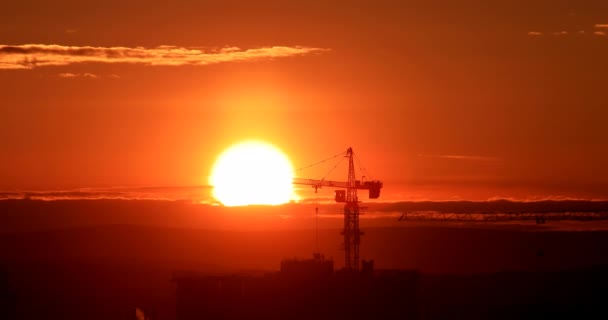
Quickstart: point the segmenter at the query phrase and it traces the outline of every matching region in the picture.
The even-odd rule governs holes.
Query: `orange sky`
[[[465,199],[557,197],[608,198],[608,147],[606,77],[608,73],[608,1],[498,1],[414,1],[306,1],[298,4],[284,1],[214,1],[170,2],[152,1],[128,4],[115,0],[84,2],[60,1],[55,2],[15,1],[4,4],[0,17],[0,189],[58,189],[84,187],[141,186],[190,186],[204,183],[217,154],[234,142],[255,137],[274,143],[289,155],[297,168],[353,147],[375,179],[384,180],[388,189],[406,199]],[[312,177],[321,177],[325,172],[311,172]]]

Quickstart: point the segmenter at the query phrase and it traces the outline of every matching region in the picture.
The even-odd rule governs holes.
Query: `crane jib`
[[[304,185],[309,185],[316,189],[324,187],[340,188],[344,189],[348,188],[348,183],[342,181],[320,180],[299,178],[295,178],[292,180],[293,184]],[[354,188],[360,190],[369,190],[369,199],[377,199],[380,194],[380,190],[383,186],[383,183],[380,181],[364,181],[362,184],[360,180],[356,180]]]

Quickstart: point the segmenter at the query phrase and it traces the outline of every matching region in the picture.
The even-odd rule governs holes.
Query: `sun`
[[[287,156],[279,149],[271,144],[260,141],[247,141],[232,146],[219,155],[212,169],[209,182],[213,189],[213,197],[224,205],[229,206],[258,205],[276,205],[285,203],[295,199],[292,182],[293,178],[293,167]]]

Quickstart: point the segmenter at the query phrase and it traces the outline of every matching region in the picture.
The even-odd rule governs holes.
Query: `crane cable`
[[[340,156],[344,156],[347,152],[342,152],[340,153],[320,161],[300,168],[293,170],[294,173],[326,162],[334,159]],[[372,177],[367,170],[363,165],[362,162],[356,154],[357,153],[353,153],[354,158],[360,171],[369,179],[370,179],[371,181]],[[337,167],[342,161],[345,158],[342,158],[320,181],[324,181]]]
[[[297,169],[292,172],[297,172],[320,164],[336,158],[339,156],[341,156],[345,155],[345,152],[341,152],[341,153],[320,161],[316,163],[311,164]]]
[[[368,177],[368,179],[372,180],[372,178],[368,171],[365,168],[362,164],[361,160],[359,159],[355,153],[353,153],[355,159],[360,171],[365,174],[366,177]]]
[[[323,181],[337,168],[337,167],[344,159],[344,157],[340,159],[341,160],[337,162],[335,166],[320,180]]]
[[[334,159],[341,156],[343,157],[334,166],[321,180],[325,180],[328,176],[328,175],[332,173],[342,161],[346,152],[342,152],[335,155],[315,163],[299,168],[293,171],[294,173],[326,162]],[[320,255],[319,246],[319,234],[318,236],[319,230],[318,222],[319,208],[319,200],[317,195],[317,190],[315,187],[315,247],[315,253]]]
[[[319,246],[319,234],[318,217],[319,213],[318,200],[317,196],[315,194],[315,253],[320,253]]]

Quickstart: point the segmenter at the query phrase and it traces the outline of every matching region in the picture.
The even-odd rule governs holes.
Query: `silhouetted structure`
[[[202,319],[307,319],[413,319],[417,317],[417,303],[418,273],[411,271],[373,271],[373,262],[363,262],[365,272],[358,272],[343,270],[335,272],[333,268],[333,261],[318,256],[309,260],[285,260],[281,262],[281,271],[260,276],[236,275],[215,276],[192,273],[176,273],[173,280],[177,283],[177,320]]]
[[[431,319],[509,319],[590,318],[602,319],[608,316],[603,294],[608,284],[607,267],[598,267],[575,270],[563,270],[531,272],[504,272],[489,274],[451,275],[421,275],[411,271],[392,271],[354,272],[344,270],[328,273],[326,268],[331,263],[308,260],[289,260],[282,263],[282,271],[257,277],[240,275],[212,276],[193,273],[180,273],[173,275],[177,286],[177,320],[204,319]],[[366,261],[362,263],[362,270],[369,270],[373,263]]]
[[[359,249],[362,233],[359,227],[359,215],[362,208],[359,204],[359,199],[357,195],[357,190],[368,190],[368,195],[370,199],[377,199],[380,195],[380,191],[383,186],[382,181],[366,181],[356,180],[354,159],[356,159],[353,149],[349,147],[346,152],[320,162],[321,163],[334,158],[341,156],[348,159],[348,174],[346,182],[324,180],[325,178],[320,180],[310,179],[294,178],[292,183],[297,184],[310,185],[316,190],[322,187],[332,187],[345,189],[347,190],[336,190],[335,197],[335,202],[344,202],[344,228],[342,232],[344,239],[343,243],[345,254],[345,269],[359,271]]]
[[[8,277],[0,268],[0,319],[15,319],[15,303],[16,303],[14,294],[11,289],[9,285]]]
[[[538,224],[544,224],[548,221],[561,221],[565,220],[576,221],[589,221],[608,220],[608,212],[603,211],[599,212],[587,212],[583,211],[579,212],[511,212],[504,213],[500,212],[495,212],[475,213],[477,212],[463,213],[440,212],[434,211],[416,211],[412,212],[403,212],[397,221],[417,221],[460,222],[497,222],[520,221],[534,221]]]

